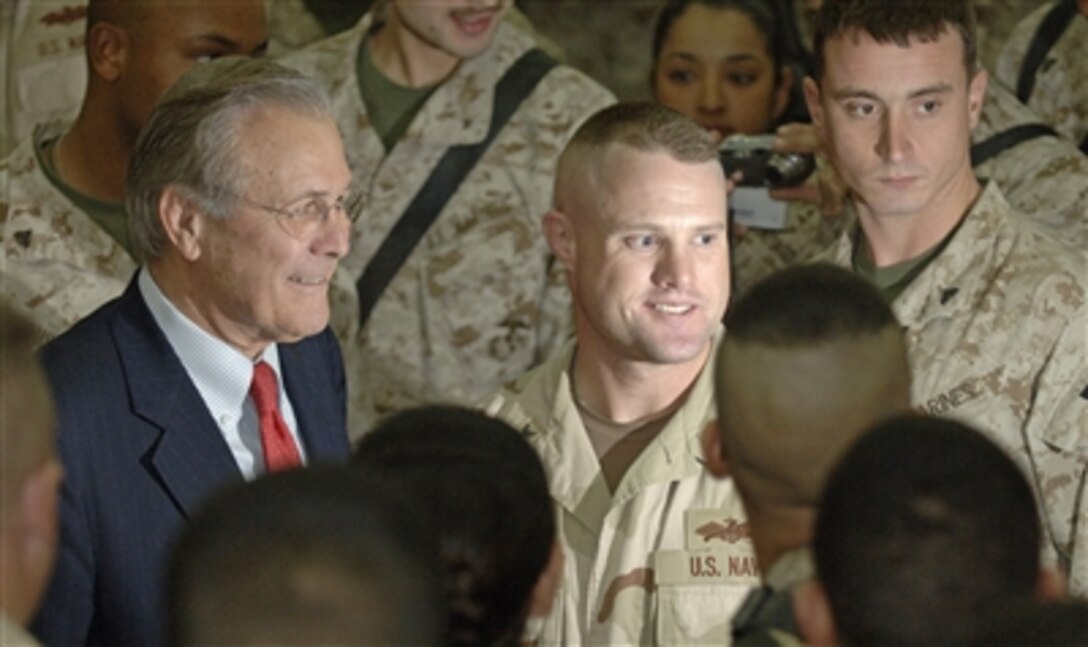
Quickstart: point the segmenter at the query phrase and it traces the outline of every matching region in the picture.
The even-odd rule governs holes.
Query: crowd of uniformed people
[[[974,0],[672,0],[610,8],[619,23],[653,11],[644,101],[571,65],[589,49],[620,65],[588,19],[573,35],[527,16],[608,14],[578,2],[491,0],[19,0],[3,4],[4,123],[0,144],[0,485],[0,644],[576,644],[901,645],[1088,644],[1088,0],[1009,2],[1009,25],[979,24]]]

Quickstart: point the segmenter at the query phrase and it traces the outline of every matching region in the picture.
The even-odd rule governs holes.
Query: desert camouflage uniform
[[[0,121],[0,158],[6,156],[21,142],[30,137],[36,123],[72,118],[79,109],[86,86],[87,74],[84,51],[87,0],[1,0],[0,5],[0,85],[3,89],[4,98]]]
[[[892,304],[907,333],[915,406],[928,414],[954,417],[977,427],[1012,455],[1031,480],[1040,500],[1045,537],[1044,557],[1049,564],[1056,560],[1069,575],[1071,590],[1082,596],[1088,592],[1088,401],[1088,312],[1085,305],[1085,256],[1060,246],[1028,219],[1013,211],[993,183],[987,186],[947,246]],[[853,234],[844,235],[828,255],[837,264],[851,266]]]
[[[1055,43],[1037,70],[1034,88],[1027,104],[1063,136],[1071,140],[1078,146],[1088,138],[1088,18],[1077,11],[1068,27]],[[995,70],[997,78],[1010,88],[1016,88],[1022,64],[1028,48],[1043,18],[1051,9],[1054,3],[1048,3],[1031,14],[1017,26],[1003,48]]]
[[[67,124],[56,122],[42,125],[35,130],[33,140],[27,139],[0,164],[0,241],[3,245],[4,261],[0,277],[3,297],[18,311],[27,316],[49,337],[56,335],[122,292],[135,271],[136,265],[127,252],[108,234],[52,184],[42,170],[36,151],[38,142],[51,140],[66,130]]]
[[[268,55],[273,57],[284,55],[302,48],[323,38],[327,35],[324,28],[306,5],[305,0],[265,0],[265,10],[268,22],[269,41],[268,46]]]
[[[473,403],[543,360],[570,334],[570,297],[559,265],[551,260],[539,222],[551,205],[555,162],[567,140],[586,117],[615,100],[609,92],[572,68],[560,66],[552,70],[518,109],[442,211],[377,304],[362,332],[355,281],[448,147],[481,142],[490,124],[495,86],[504,71],[534,44],[528,36],[505,22],[499,24],[491,47],[478,57],[463,62],[449,79],[433,92],[400,141],[386,154],[361,100],[356,71],[356,53],[372,23],[368,13],[356,27],[285,58],[283,62],[315,77],[329,89],[356,185],[368,196],[363,215],[353,232],[351,251],[341,262],[331,293],[334,327],[342,344],[349,378],[349,424],[353,438],[370,428],[377,416],[428,401]]]
[[[996,182],[1011,205],[1018,211],[1043,225],[1058,240],[1082,250],[1088,248],[1088,160],[1071,142],[1052,136],[1043,136],[1020,143],[975,169],[976,176]],[[1042,122],[1037,115],[1018,101],[1014,94],[999,83],[991,80],[978,126],[972,132],[972,143],[978,143],[995,134],[1017,125]]]
[[[722,645],[729,643],[729,618],[759,577],[742,505],[731,480],[718,480],[703,469],[699,437],[703,428],[715,415],[712,370],[703,370],[682,405],[631,466],[611,495],[571,392],[569,369],[575,346],[573,340],[558,354],[505,388],[486,408],[487,412],[507,421],[526,436],[543,460],[557,512],[559,534],[565,557],[564,574],[551,616],[533,629],[540,644],[688,644],[706,642]]]
[[[808,261],[825,250],[836,241],[852,219],[846,214],[834,217],[824,217],[818,206],[805,202],[791,202],[788,208],[788,228],[783,230],[770,230],[750,229],[741,237],[734,240],[732,251],[733,286],[736,298],[757,282],[779,270]]]
[[[1077,150],[1075,145],[1062,139],[1045,136],[1022,142],[976,168],[975,173],[982,179],[996,182],[1016,209],[1039,222],[1061,241],[1081,249],[1088,247],[1088,158]],[[823,218],[816,206],[806,203],[790,204],[790,228],[782,231],[752,230],[735,242],[733,265],[738,295],[759,280],[778,270],[810,259],[827,248],[854,220],[850,212],[835,218]],[[996,81],[991,81],[978,126],[972,131],[972,142],[977,143],[1015,126],[1040,122],[1040,118],[1020,103],[1009,90]]]

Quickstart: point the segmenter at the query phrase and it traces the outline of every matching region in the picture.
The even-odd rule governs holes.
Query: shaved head
[[[753,287],[732,309],[726,321],[728,331],[719,351],[716,372],[721,451],[753,520],[764,511],[787,508],[815,508],[827,474],[846,449],[870,427],[888,416],[909,409],[910,379],[903,331],[877,289],[844,269],[822,264],[789,268]]]
[[[895,411],[905,410],[909,404],[908,366],[902,334],[897,326],[889,325],[878,330],[849,338],[835,339],[807,347],[776,347],[757,342],[738,341],[727,335],[720,350],[718,376],[721,392],[726,394],[718,424],[731,470],[741,488],[759,493],[751,498],[751,506],[815,506],[828,473],[845,450],[870,426]]]

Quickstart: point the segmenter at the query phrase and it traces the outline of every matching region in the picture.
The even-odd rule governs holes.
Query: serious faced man
[[[712,137],[693,122],[660,105],[634,103],[604,109],[582,125],[560,158],[556,181],[556,208],[544,218],[548,243],[567,272],[575,311],[576,336],[562,351],[503,390],[489,408],[524,432],[544,460],[557,510],[566,563],[559,599],[538,635],[543,642],[624,644],[728,639],[728,619],[749,585],[759,580],[743,515],[731,481],[717,481],[703,469],[699,452],[699,431],[714,416],[713,375],[705,367],[722,333],[720,322],[729,293],[725,182]]]
[[[1088,448],[1088,366],[1085,333],[1084,256],[1065,248],[1008,205],[995,182],[981,186],[972,172],[968,153],[970,128],[977,121],[986,86],[986,74],[975,65],[974,15],[967,1],[927,0],[892,5],[874,0],[825,1],[819,15],[816,37],[816,77],[806,82],[806,95],[815,124],[823,131],[831,160],[852,191],[861,231],[847,232],[829,252],[829,258],[873,280],[889,301],[906,330],[912,377],[912,405],[928,413],[953,417],[972,423],[1010,453],[1031,476],[1046,527],[1044,557],[1070,574],[1073,591],[1088,591],[1088,498],[1084,493]]]
[[[34,629],[48,643],[156,644],[161,641],[160,592],[166,553],[176,532],[208,494],[224,484],[270,471],[346,456],[344,377],[337,344],[328,330],[327,285],[348,245],[350,175],[326,98],[310,81],[271,62],[225,59],[202,66],[182,79],[157,107],[139,141],[128,178],[127,201],[134,241],[145,264],[124,293],[44,348],[41,356],[58,397],[60,454],[70,477],[63,492],[62,547],[57,569]]]

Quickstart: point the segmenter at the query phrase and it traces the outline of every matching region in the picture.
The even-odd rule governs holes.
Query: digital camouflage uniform
[[[1045,121],[1078,146],[1088,138],[1088,18],[1077,11],[1067,28],[1049,51],[1036,72],[1034,88],[1027,104]],[[1043,18],[1055,4],[1048,2],[1019,23],[1004,46],[995,69],[996,77],[1010,88],[1016,88],[1026,52]]]
[[[320,40],[327,35],[323,27],[307,6],[304,0],[265,0],[265,12],[267,17],[269,38],[268,49],[268,56],[281,56],[299,49]]]
[[[87,72],[84,51],[87,0],[3,0],[0,4],[0,85],[3,89],[3,110],[0,114],[0,158],[6,156],[20,143],[31,136],[35,124],[74,117],[81,104],[87,81]]]
[[[851,220],[847,214],[834,217],[824,217],[818,206],[805,202],[791,202],[788,207],[788,224],[785,230],[773,230],[749,229],[744,235],[734,240],[732,248],[732,273],[736,298],[757,282],[779,270],[809,261],[833,244]]]
[[[1058,240],[1083,250],[1088,248],[1088,158],[1077,150],[1075,145],[1064,139],[1051,136],[1042,136],[1022,142],[975,169],[976,176],[996,182],[1014,209],[1043,225]],[[978,126],[972,132],[972,143],[978,143],[997,133],[1022,124],[1041,123],[1040,117],[1019,102],[1013,93],[998,82],[991,79]]]
[[[584,119],[615,100],[609,92],[573,68],[555,67],[518,109],[448,203],[379,300],[362,332],[355,281],[448,147],[482,141],[490,124],[495,86],[504,71],[535,44],[528,36],[505,22],[499,24],[491,47],[478,57],[463,61],[451,77],[435,90],[395,147],[387,154],[365,111],[356,74],[356,55],[373,18],[368,13],[356,27],[285,58],[283,62],[319,80],[329,90],[357,187],[368,196],[362,217],[353,231],[351,252],[341,261],[331,292],[334,326],[343,347],[349,382],[349,421],[353,438],[371,427],[377,416],[428,401],[472,403],[525,372],[555,350],[571,330],[570,299],[560,266],[551,260],[539,222],[551,207],[555,161],[568,139]]]
[[[0,164],[0,238],[4,251],[4,262],[0,277],[3,295],[14,309],[28,317],[49,337],[55,336],[122,292],[137,268],[127,251],[49,181],[42,170],[36,151],[37,143],[55,138],[67,129],[67,124],[55,122],[41,125],[35,130],[33,140],[28,138]]]
[[[798,646],[802,644],[793,609],[793,591],[796,586],[815,578],[815,568],[811,552],[808,548],[799,548],[780,555],[765,573],[762,585],[751,591],[732,619],[732,634],[734,647],[747,647]]]
[[[977,427],[1008,452],[1029,477],[1040,500],[1045,537],[1044,560],[1058,563],[1068,573],[1071,590],[1080,595],[1088,593],[1088,408],[1088,313],[1085,306],[1085,257],[1060,245],[1029,220],[1012,210],[995,184],[988,184],[948,244],[891,305],[907,332],[914,406],[930,415],[947,415]],[[844,235],[828,255],[839,265],[851,266],[853,233]]]
[[[728,644],[730,617],[759,577],[745,516],[732,480],[718,480],[703,468],[699,436],[706,423],[717,415],[713,395],[713,371],[703,370],[681,406],[630,467],[612,495],[604,481],[597,458],[572,395],[569,370],[575,346],[572,340],[564,350],[502,390],[485,409],[521,431],[542,457],[556,506],[559,535],[565,556],[564,573],[551,616],[530,630],[541,644]]]
[[[1045,136],[1022,142],[1001,152],[994,158],[975,168],[976,176],[997,182],[1014,208],[1040,223],[1061,241],[1084,250],[1088,246],[1088,158],[1077,150],[1074,144],[1059,138]],[[855,220],[850,211],[834,218],[824,218],[816,206],[806,203],[792,203],[789,208],[789,226],[781,231],[751,229],[733,244],[733,271],[737,295],[775,271],[810,260],[828,248]],[[972,133],[972,143],[983,142],[991,136],[1018,125],[1040,123],[1040,118],[1020,103],[1010,91],[997,82],[991,81],[978,124]]]

